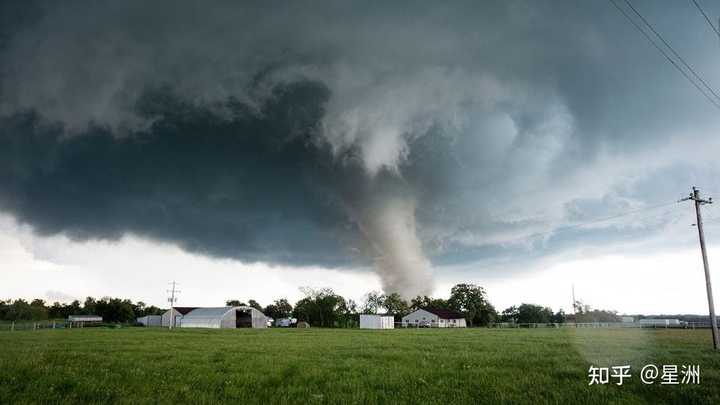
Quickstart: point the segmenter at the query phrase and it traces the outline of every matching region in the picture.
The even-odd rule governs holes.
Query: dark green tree
[[[97,310],[96,305],[96,300],[92,297],[87,297],[83,305],[82,309],[82,313],[88,315],[92,315],[96,314]],[[74,315],[76,314],[72,314],[70,315]]]
[[[21,299],[17,299],[8,305],[6,319],[12,321],[27,320],[31,320],[33,315],[32,307],[25,300]]]
[[[450,309],[449,306],[448,301],[441,298],[434,298],[427,296],[417,296],[411,300],[409,306],[411,311],[423,308],[429,308]]]
[[[502,322],[517,323],[518,321],[519,316],[518,307],[516,306],[511,306],[503,311],[500,315],[500,317],[499,317]]]
[[[377,291],[371,291],[366,294],[364,298],[364,303],[362,307],[362,314],[376,314],[383,308],[383,304],[385,300],[385,296],[381,293]]]
[[[263,310],[262,306],[256,301],[254,299],[250,299],[248,302],[248,306],[249,306],[258,310],[262,312]]]
[[[485,326],[494,321],[497,316],[496,310],[488,301],[485,290],[481,287],[474,284],[457,284],[451,290],[451,295],[447,302],[449,308],[464,314],[469,325],[472,326]]]
[[[31,319],[36,321],[43,320],[48,320],[48,310],[45,305],[45,301],[41,299],[35,299],[30,302],[31,312]]]
[[[284,298],[273,301],[275,302],[266,306],[263,312],[267,316],[276,320],[289,317],[292,313],[293,309],[292,305]]]
[[[312,326],[331,327],[345,326],[348,324],[349,310],[347,303],[343,297],[334,293],[333,289],[325,288],[316,290],[309,288],[302,289],[306,296],[297,302],[293,311],[293,316],[299,320],[309,322]]]
[[[406,315],[410,312],[410,307],[408,303],[401,297],[399,293],[391,293],[385,297],[382,306],[386,309],[387,313],[394,315],[395,321],[398,322]]]
[[[550,308],[532,304],[522,303],[518,308],[518,317],[517,322],[522,324],[523,323],[547,323],[551,322],[554,314]]]

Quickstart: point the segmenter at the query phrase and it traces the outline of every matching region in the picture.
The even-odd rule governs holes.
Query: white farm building
[[[260,311],[254,308],[246,306],[240,306],[232,307],[228,306],[226,307],[196,308],[183,315],[181,320],[179,326],[183,328],[266,328],[268,318]]]
[[[390,315],[363,314],[362,314],[360,316],[360,329],[394,329],[394,316]]]
[[[170,327],[172,321],[172,327],[179,327],[184,316],[196,308],[197,307],[175,307],[170,310],[168,310],[162,315],[161,322],[161,327]]]
[[[407,315],[402,318],[402,325],[405,327],[437,327],[441,328],[454,327],[466,327],[466,320],[463,315],[451,310],[431,308],[426,308],[422,309],[419,309]]]

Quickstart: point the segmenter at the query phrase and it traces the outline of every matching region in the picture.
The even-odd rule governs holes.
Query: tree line
[[[489,301],[484,287],[473,284],[464,283],[453,286],[447,299],[420,295],[407,301],[399,293],[383,294],[375,291],[365,294],[361,303],[343,297],[330,288],[315,289],[306,287],[300,289],[304,296],[293,305],[285,298],[277,299],[265,306],[252,299],[245,301],[234,299],[225,301],[226,306],[249,306],[257,309],[270,318],[277,319],[292,317],[318,327],[357,327],[360,314],[388,314],[394,316],[396,322],[400,322],[402,317],[420,308],[435,308],[451,310],[463,314],[469,326],[483,326],[500,322],[520,324],[531,323],[596,322],[617,322],[619,318],[616,312],[593,309],[579,301],[575,302],[573,314],[566,314],[561,310],[554,312],[548,307],[526,303],[510,307],[499,313]],[[29,320],[67,319],[68,315],[99,315],[108,323],[130,323],[145,315],[160,315],[167,310],[140,302],[135,303],[127,299],[105,297],[98,300],[89,296],[82,304],[76,300],[68,304],[54,303],[48,306],[44,300],[36,299],[29,302],[21,299],[0,301],[0,320],[10,321]]]
[[[239,300],[227,300],[226,305],[238,306],[245,305],[254,307],[274,319],[292,317],[318,327],[356,327],[359,323],[359,315],[383,313],[394,316],[397,323],[402,317],[420,308],[437,308],[453,310],[464,315],[469,326],[484,326],[496,321],[497,312],[488,299],[484,288],[473,284],[458,284],[452,288],[449,299],[418,296],[408,301],[403,299],[399,293],[385,294],[375,291],[365,294],[363,302],[358,303],[351,299],[346,299],[329,288],[314,289],[305,287],[301,289],[304,296],[292,306],[286,299],[276,300],[264,308],[254,300],[248,300],[247,304]]]
[[[71,315],[97,315],[102,317],[104,322],[115,323],[125,323],[134,322],[137,318],[148,315],[161,315],[165,310],[154,306],[149,306],[140,301],[135,303],[128,299],[113,298],[107,297],[96,299],[88,296],[82,304],[77,299],[68,304],[56,302],[49,306],[43,299],[35,299],[29,302],[22,299],[0,301],[0,320],[9,321],[15,321],[30,320],[35,321],[65,319]]]
[[[365,294],[363,302],[358,304],[353,300],[342,297],[329,288],[316,289],[308,288],[300,288],[304,295],[293,307],[286,299],[279,299],[264,307],[252,298],[246,302],[238,300],[227,300],[226,306],[249,306],[257,309],[273,319],[278,319],[291,317],[307,322],[312,326],[327,327],[353,327],[359,325],[359,315],[383,313],[393,315],[396,322],[400,322],[402,317],[420,308],[435,308],[452,310],[463,315],[469,326],[485,326],[498,322],[520,324],[538,323],[593,322],[618,322],[621,318],[613,311],[593,309],[579,301],[575,302],[573,314],[567,314],[562,310],[554,312],[548,307],[526,303],[510,307],[499,313],[489,301],[485,289],[474,284],[463,283],[453,286],[448,299],[418,296],[408,301],[402,298],[398,293],[384,294],[374,291]]]

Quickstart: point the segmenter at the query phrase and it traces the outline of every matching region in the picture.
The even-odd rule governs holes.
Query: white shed
[[[423,309],[419,309],[407,315],[402,318],[402,325],[406,327],[410,326],[423,327],[440,327],[438,328],[466,327],[466,320],[463,315],[451,310],[432,308],[425,308]]]
[[[362,314],[360,316],[360,329],[394,329],[394,317],[391,315]]]
[[[232,307],[223,307],[197,308],[184,315],[180,323],[180,327],[185,328],[267,328],[267,317],[261,312],[254,308],[246,306],[240,306]]]

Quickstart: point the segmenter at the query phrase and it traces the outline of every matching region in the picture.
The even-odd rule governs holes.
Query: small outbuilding
[[[678,319],[662,319],[650,318],[646,318],[639,321],[640,325],[644,327],[678,327],[682,325],[682,322]]]
[[[247,306],[227,306],[225,307],[197,308],[190,311],[183,316],[179,324],[181,328],[267,328],[267,318],[260,310]]]
[[[102,323],[103,319],[101,316],[93,315],[71,315],[67,317],[71,327],[83,327],[84,325]]]
[[[390,315],[364,314],[360,314],[360,329],[394,329],[394,316]]]
[[[419,309],[407,315],[402,318],[402,325],[405,327],[436,327],[440,328],[457,327],[463,328],[467,326],[465,317],[461,314],[451,310],[435,308],[422,308],[424,309]]]

